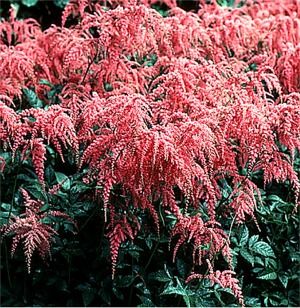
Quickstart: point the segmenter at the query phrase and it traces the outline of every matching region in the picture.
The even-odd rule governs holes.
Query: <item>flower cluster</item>
[[[62,217],[62,218],[70,220],[69,216],[59,211],[51,210],[47,212],[40,212],[44,202],[33,200],[25,189],[20,189],[24,200],[25,209],[25,213],[19,216],[12,216],[8,225],[5,225],[0,229],[4,237],[10,234],[14,234],[11,252],[12,256],[15,252],[19,243],[23,240],[24,251],[28,272],[29,274],[31,270],[31,262],[34,251],[37,251],[42,258],[45,259],[47,255],[50,255],[50,250],[51,242],[57,233],[56,230],[44,222],[43,219],[50,216]]]

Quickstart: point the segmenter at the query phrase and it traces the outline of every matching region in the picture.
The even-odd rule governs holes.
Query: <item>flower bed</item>
[[[233,298],[241,305],[271,305],[280,305],[273,293],[264,298],[244,295],[241,281],[245,276],[240,258],[252,265],[257,279],[281,282],[288,292],[295,279],[288,277],[276,262],[280,252],[275,253],[274,241],[268,236],[277,228],[275,214],[283,212],[288,225],[297,218],[293,212],[299,204],[300,94],[300,7],[298,1],[249,1],[228,6],[201,1],[196,12],[182,10],[174,1],[163,1],[170,10],[152,9],[153,1],[78,1],[69,2],[63,11],[61,27],[54,25],[43,31],[34,19],[19,20],[11,9],[10,18],[0,22],[0,150],[2,225],[1,230],[4,237],[12,238],[11,255],[22,245],[30,279],[45,270],[38,260],[32,262],[37,252],[47,263],[52,252],[57,261],[65,255],[80,259],[69,246],[85,232],[89,240],[93,239],[95,249],[91,255],[97,261],[97,253],[104,261],[108,254],[106,247],[110,247],[112,278],[107,267],[96,280],[97,287],[87,287],[87,282],[72,286],[71,280],[65,287],[82,291],[83,305],[99,305],[99,296],[106,305],[113,303],[105,297],[105,288],[111,284],[116,297],[122,287],[146,288],[149,282],[156,289],[159,281],[161,295],[178,295],[187,306],[230,304]],[[138,296],[143,305],[167,305],[167,303],[146,294]],[[84,229],[95,212],[98,223],[94,222],[98,235]],[[159,254],[159,244],[165,252],[158,268],[151,264]],[[144,265],[143,253],[148,249],[152,254]],[[293,294],[285,305],[298,305]],[[125,299],[118,298],[125,305],[136,304]],[[288,227],[293,236],[298,228]],[[12,284],[9,273],[7,283]],[[129,255],[122,248],[128,247]]]

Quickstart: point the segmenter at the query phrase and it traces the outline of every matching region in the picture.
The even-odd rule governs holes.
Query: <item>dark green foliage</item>
[[[43,29],[47,28],[52,24],[61,25],[61,13],[65,6],[68,4],[69,0],[53,0],[49,1],[39,0],[5,0],[7,1],[0,0],[0,17],[8,18],[9,9],[13,7],[17,13],[17,18],[33,18],[37,20],[41,25]]]
[[[108,242],[104,235],[104,226],[101,222],[103,213],[92,198],[91,187],[79,181],[72,171],[72,161],[65,172],[53,161],[49,161],[46,169],[47,177],[51,179],[53,184],[64,183],[56,196],[42,193],[38,183],[26,163],[20,165],[17,160],[6,171],[5,178],[17,179],[15,184],[8,181],[2,184],[1,224],[5,223],[10,215],[18,213],[18,205],[21,199],[20,192],[13,187],[24,187],[35,197],[46,202],[42,210],[47,211],[50,203],[56,209],[65,211],[78,222],[78,230],[68,221],[53,217],[54,226],[60,233],[52,247],[52,258],[46,265],[38,258],[34,259],[32,274],[27,275],[21,249],[17,250],[16,256],[12,260],[9,255],[10,239],[4,239],[1,248],[1,270],[2,274],[1,301],[4,306],[121,306],[195,306],[199,307],[214,306],[236,306],[236,300],[229,289],[222,289],[217,285],[212,288],[207,280],[194,281],[186,285],[185,280],[190,270],[190,261],[186,258],[184,249],[180,250],[176,263],[172,264],[172,256],[168,248],[167,233],[159,236],[148,235],[147,229],[154,228],[145,215],[143,219],[143,231],[134,243],[123,244],[118,260],[116,280],[112,281]],[[253,222],[231,228],[231,236],[235,270],[241,282],[247,306],[297,306],[299,302],[299,215],[294,212],[294,205],[281,196],[282,186],[270,186],[263,196],[263,205],[259,206],[257,217],[261,229],[260,233]],[[173,224],[171,216],[164,224],[169,225]],[[18,173],[18,176],[6,176]]]

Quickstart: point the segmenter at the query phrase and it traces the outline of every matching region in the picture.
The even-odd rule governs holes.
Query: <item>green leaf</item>
[[[167,287],[161,294],[162,295],[170,295],[172,294],[179,295],[183,296],[183,298],[187,307],[190,307],[191,305],[190,301],[189,296],[193,295],[193,292],[185,287],[183,287],[178,277],[175,277],[177,284],[177,286],[175,286],[174,287],[173,282],[170,282]]]
[[[141,300],[141,304],[137,305],[137,307],[153,307],[155,306],[153,302],[147,297],[141,295],[137,295],[140,299]]]
[[[22,4],[28,7],[31,7],[37,4],[38,0],[22,0]]]
[[[289,278],[288,280],[288,276],[283,274],[284,275],[279,275],[278,277],[280,281],[284,287],[285,288],[287,288]]]
[[[233,269],[235,269],[237,265],[237,257],[239,254],[239,249],[238,251],[232,250],[232,265]]]
[[[264,268],[260,267],[255,267],[252,271],[253,273],[257,273],[265,271],[264,270]]]
[[[167,295],[174,294],[181,295],[185,295],[185,292],[184,291],[179,289],[176,287],[174,287],[172,282],[171,281],[168,285],[160,295]]]
[[[220,179],[220,183],[222,187],[222,197],[223,199],[227,199],[230,195],[232,193],[232,189],[231,187],[226,180],[227,179]]]
[[[284,203],[282,204],[287,203],[285,202],[277,195],[269,195],[267,198],[268,201],[278,202],[279,203]]]
[[[170,282],[171,278],[167,276],[167,275],[164,270],[159,270],[159,271],[149,274],[149,279],[161,282]]]
[[[246,245],[247,242],[249,237],[249,231],[246,225],[243,225],[243,227],[240,237],[239,242],[239,246],[243,246]]]
[[[260,265],[265,266],[265,264],[262,258],[258,256],[255,256],[254,261],[255,264],[259,264]]]
[[[69,2],[69,0],[55,0],[53,1],[56,6],[60,8],[64,8]]]
[[[145,240],[145,242],[148,248],[151,249],[153,245],[153,242],[151,238],[147,237]]]
[[[37,184],[30,186],[27,187],[27,190],[35,199],[40,200],[44,202],[47,201],[47,196],[43,190],[42,190],[40,185],[38,182]]]
[[[233,7],[235,3],[235,0],[217,0],[217,4],[223,7]]]
[[[1,203],[1,211],[0,212],[5,211],[10,211],[12,207],[12,204],[8,203]]]
[[[169,16],[168,15],[168,11],[163,9],[157,4],[155,6],[155,4],[150,7],[154,9],[162,16],[165,17]]]
[[[41,79],[39,82],[39,84],[44,85],[46,85],[50,87],[53,87],[53,84],[47,80],[45,79]]]
[[[266,299],[265,297],[263,301],[265,306],[268,307],[269,306],[268,301],[269,301],[269,297],[267,295]]]
[[[278,266],[277,267],[277,263],[275,259],[273,258],[266,258],[265,261],[265,266],[274,269],[272,270],[276,270]]]
[[[256,278],[263,280],[275,280],[277,278],[277,274],[274,272],[272,272],[258,277]]]
[[[246,249],[242,249],[240,252],[241,256],[253,266],[254,266],[254,258]]]
[[[105,83],[104,86],[105,91],[109,92],[113,90],[113,88],[111,84],[109,83]]]
[[[49,207],[49,203],[46,203],[40,208],[40,212],[47,212],[45,211],[49,210],[50,206]]]
[[[43,102],[39,99],[34,91],[30,89],[26,88],[25,88],[22,90],[30,106],[34,108],[42,108],[43,106]]]
[[[70,221],[65,221],[63,225],[64,226],[64,230],[68,232],[70,232],[74,234],[76,234],[77,230],[73,223],[69,222]]]
[[[0,226],[8,223],[8,218],[11,217],[11,214],[16,215],[17,213],[16,209],[14,208],[12,204],[4,203],[1,204],[0,215]]]
[[[81,193],[83,193],[90,189],[91,188],[87,185],[79,181],[73,181],[71,191],[72,194],[75,195]],[[76,198],[75,199],[76,201]]]
[[[251,248],[258,240],[259,236],[258,235],[254,235],[250,237],[248,244],[249,248],[251,249]]]
[[[245,301],[246,306],[251,307],[249,306],[254,307],[261,307],[260,300],[258,298],[252,297],[247,297],[246,296]]]
[[[214,294],[215,296],[218,300],[220,304],[220,305],[217,306],[226,306],[226,305],[223,300],[222,300],[220,291],[222,290],[220,285],[216,284],[214,286]]]
[[[254,243],[252,247],[250,249],[255,252],[263,256],[271,257],[275,257],[275,255],[270,245],[265,242],[261,241],[257,241],[259,242]]]
[[[157,61],[157,56],[155,54],[151,54],[150,57],[150,59],[149,60],[145,62],[145,65],[149,67],[153,66]]]
[[[55,176],[58,183],[61,184],[62,184],[62,188],[65,190],[69,190],[71,185],[71,182],[69,178],[64,174],[59,172],[55,172]]]
[[[174,286],[172,282],[167,286],[167,288],[160,294],[163,295],[167,295],[174,294],[183,296],[186,295],[186,290],[181,286],[183,285],[178,286]]]

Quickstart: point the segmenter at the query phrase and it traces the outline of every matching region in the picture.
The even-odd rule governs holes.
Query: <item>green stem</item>
[[[9,221],[12,213],[12,211],[14,204],[14,199],[17,183],[17,177],[19,173],[21,165],[19,161],[17,171],[17,175],[15,177],[13,189],[12,196],[11,204],[10,205],[9,212],[7,220]]]
[[[164,218],[162,212],[162,207],[160,202],[159,207],[159,213],[163,226],[164,227],[165,227],[165,223]]]
[[[80,83],[82,85],[84,82],[90,69],[92,64],[93,64],[97,57],[99,52],[97,48],[97,52],[96,53],[92,59],[89,56],[88,59],[88,65],[84,75]]]
[[[147,269],[150,264],[155,253],[159,245],[159,238],[150,256],[146,265],[144,269],[144,271],[145,273]]]

